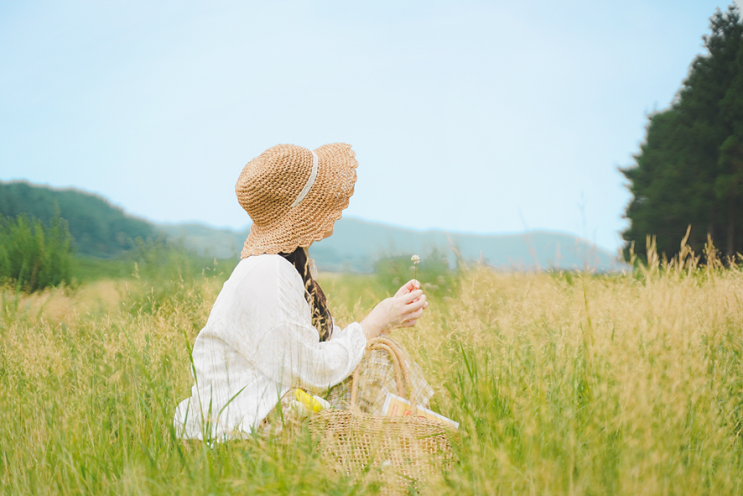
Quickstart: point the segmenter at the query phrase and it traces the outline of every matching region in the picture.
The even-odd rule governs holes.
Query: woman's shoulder
[[[239,302],[240,308],[249,309],[251,314],[259,314],[267,312],[289,313],[304,312],[307,302],[304,296],[304,284],[301,277],[292,264],[279,255],[264,255],[251,256],[241,260],[224,286],[217,300],[222,299],[223,303],[231,307],[234,302]],[[245,302],[250,302],[247,307]]]
[[[259,285],[263,282],[274,281],[276,284],[303,287],[302,279],[292,264],[283,257],[279,255],[271,254],[264,254],[260,255],[250,256],[241,260],[235,268],[230,278],[236,283],[247,282],[255,283]]]
[[[263,254],[261,255],[255,255],[244,258],[238,264],[235,270],[236,271],[240,270],[249,271],[261,270],[268,271],[272,270],[286,272],[293,270],[295,270],[292,264],[279,254]]]

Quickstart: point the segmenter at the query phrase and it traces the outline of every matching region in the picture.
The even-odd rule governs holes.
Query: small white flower
[[[414,254],[411,258],[414,264],[418,264],[420,261],[420,257],[416,254]]]

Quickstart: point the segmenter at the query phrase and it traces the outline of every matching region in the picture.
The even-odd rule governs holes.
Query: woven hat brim
[[[242,249],[241,258],[263,254],[290,253],[298,247],[307,247],[316,241],[320,241],[342,215],[342,211],[347,208],[355,187],[357,163],[354,152],[349,145],[338,143],[323,146],[315,150],[319,163],[317,179],[304,200],[272,224],[265,226],[251,225],[251,229]]]

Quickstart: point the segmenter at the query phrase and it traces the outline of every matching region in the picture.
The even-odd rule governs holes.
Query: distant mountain
[[[158,225],[157,229],[170,239],[182,242],[188,247],[202,255],[224,259],[232,258],[238,259],[249,230],[237,230],[214,228],[201,224],[187,223],[185,224],[166,224]]]
[[[310,250],[319,267],[334,271],[347,270],[364,272],[371,271],[374,260],[382,256],[411,255],[415,253],[423,256],[435,249],[449,254],[449,259],[453,262],[455,258],[454,251],[458,251],[462,258],[468,261],[481,261],[496,268],[523,270],[556,268],[561,269],[589,269],[601,271],[619,270],[620,266],[615,255],[587,241],[569,234],[541,231],[508,235],[483,235],[452,233],[437,230],[419,231],[395,227],[349,218],[336,221],[333,236],[313,245]]]
[[[375,261],[383,257],[418,254],[424,257],[436,249],[446,254],[453,263],[455,250],[467,261],[480,260],[496,268],[522,270],[555,268],[568,270],[589,268],[600,271],[614,271],[622,266],[615,255],[587,241],[568,234],[540,231],[516,235],[481,235],[411,230],[350,218],[343,218],[336,222],[334,236],[312,245],[310,252],[321,270],[334,271],[372,272]],[[249,230],[220,229],[198,224],[157,225],[129,215],[100,196],[73,189],[57,189],[17,181],[0,183],[0,214],[13,217],[23,212],[46,221],[54,215],[55,204],[59,206],[62,217],[67,220],[79,254],[101,257],[115,257],[129,247],[132,239],[162,236],[178,241],[202,255],[224,259],[237,260]]]
[[[620,266],[615,255],[584,240],[568,234],[539,231],[516,235],[481,235],[411,230],[349,218],[343,218],[336,222],[333,236],[311,246],[310,251],[320,270],[334,271],[371,272],[375,261],[381,257],[418,254],[424,256],[435,249],[447,253],[453,263],[456,257],[452,248],[456,249],[466,261],[481,261],[498,268],[522,270],[555,268],[564,269],[579,269],[588,268],[601,271],[617,270]],[[168,237],[180,240],[201,254],[222,258],[238,257],[250,229],[235,231],[224,229],[214,229],[198,224],[159,226]]]
[[[74,239],[74,247],[79,254],[105,258],[116,257],[130,246],[130,240],[138,237],[145,238],[156,235],[156,230],[152,224],[144,220],[128,215],[120,208],[113,205],[103,197],[90,193],[74,189],[59,189],[36,185],[23,181],[0,182],[0,214],[7,217],[15,217],[20,214],[26,214],[37,218],[46,223],[54,216],[55,208],[59,208],[61,216],[68,221],[70,232]]]

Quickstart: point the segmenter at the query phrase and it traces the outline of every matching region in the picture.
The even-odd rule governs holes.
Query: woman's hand
[[[415,281],[410,281],[397,292],[395,296],[386,299],[379,303],[361,323],[361,325],[368,340],[390,331],[396,327],[413,327],[428,306],[427,298],[420,289],[413,289],[420,285]]]
[[[399,297],[409,293],[415,290],[420,289],[420,284],[418,280],[412,279],[400,288],[394,296]],[[426,300],[423,307],[424,310],[428,308],[429,304]]]
[[[396,292],[395,297],[402,296],[420,288],[420,284],[418,280],[412,279],[404,285]]]
[[[415,290],[420,289],[420,282],[414,279],[412,279],[404,285],[396,292],[395,297],[400,297],[410,293]],[[429,302],[426,300],[422,308],[425,310],[429,307]],[[409,327],[415,324],[415,322],[411,322],[413,323],[409,326],[405,327]]]

